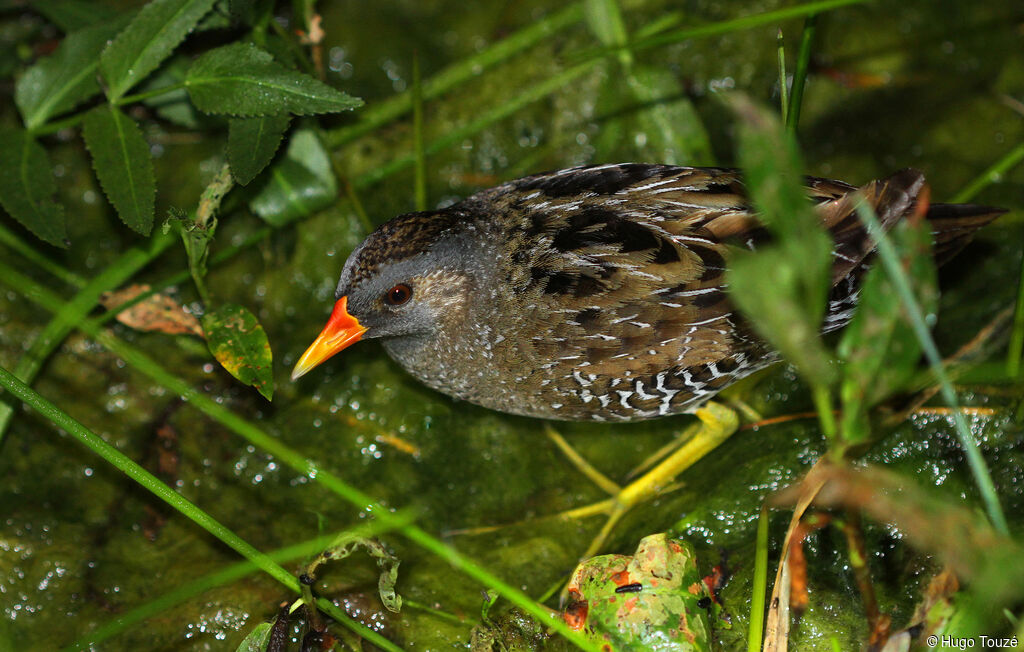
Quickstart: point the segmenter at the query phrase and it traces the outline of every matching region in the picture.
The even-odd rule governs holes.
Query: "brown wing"
[[[516,181],[507,207],[521,219],[513,249],[527,258],[508,268],[510,286],[517,289],[522,315],[532,315],[529,340],[520,347],[536,366],[582,372],[597,377],[650,375],[676,366],[689,367],[724,360],[745,346],[729,319],[731,311],[723,286],[727,246],[712,229],[752,222],[736,171],[636,165],[583,168]],[[562,319],[549,319],[552,314],[565,315]]]
[[[696,400],[725,386],[737,377],[774,360],[773,353],[757,340],[729,304],[724,282],[725,263],[732,247],[754,248],[771,238],[752,212],[737,170],[639,165],[613,165],[568,170],[525,178],[493,191],[488,201],[504,207],[518,224],[512,236],[517,259],[505,267],[507,286],[514,288],[517,316],[529,340],[518,342],[518,350],[532,367],[552,379],[574,377],[582,389],[605,402],[621,395],[622,417],[634,418],[637,411],[678,411],[678,404]],[[850,184],[808,177],[806,191],[836,243],[831,312],[836,316],[824,325],[833,329],[846,321],[856,290],[856,275],[873,246],[856,216]],[[908,171],[862,188],[886,228],[908,212],[923,182],[920,174]]]

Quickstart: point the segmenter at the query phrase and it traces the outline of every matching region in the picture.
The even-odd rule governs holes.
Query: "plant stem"
[[[811,14],[806,19],[803,31],[794,75],[792,92],[789,98],[789,104],[785,122],[788,132],[795,134],[800,116],[805,85],[810,63],[811,51],[816,30],[818,14]]]
[[[779,27],[777,34],[778,65],[779,75],[780,110],[782,123],[787,125],[788,99],[788,82],[786,73],[785,54],[783,32]]]
[[[1018,281],[1018,293],[1012,330],[1007,353],[1006,368],[1008,377],[1015,378],[1021,373],[1022,354],[1024,354],[1024,256],[1022,256],[1020,273]]]
[[[422,87],[418,55],[414,53],[413,62],[413,85],[412,89],[413,117],[414,153],[415,161],[415,211],[425,211],[427,207],[427,189],[426,158],[424,148],[423,102]]]
[[[765,608],[767,586],[768,564],[768,533],[769,513],[766,506],[762,505],[758,521],[758,526],[756,534],[756,543],[748,635],[748,652],[760,652],[764,630]]]
[[[940,391],[947,406],[954,409],[953,414],[957,434],[985,506],[989,518],[996,531],[1008,536],[1008,527],[989,471],[963,415],[958,408],[958,400],[920,307],[914,296],[912,288],[896,251],[871,207],[863,200],[857,204],[857,212],[875,241],[878,255],[900,297],[919,342],[940,387]]]
[[[824,385],[814,386],[812,393],[813,398],[823,432],[830,444],[835,444],[835,438],[837,433],[837,429],[835,417],[832,407],[832,399],[830,391],[828,387]]]

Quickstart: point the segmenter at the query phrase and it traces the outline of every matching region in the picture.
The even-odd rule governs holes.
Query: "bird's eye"
[[[412,296],[412,290],[407,284],[398,284],[386,292],[384,296],[385,301],[390,305],[395,306],[401,305],[407,302]]]

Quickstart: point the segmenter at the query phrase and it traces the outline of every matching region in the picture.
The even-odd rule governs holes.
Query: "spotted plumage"
[[[357,320],[362,338],[380,337],[388,353],[413,375],[439,391],[500,411],[562,420],[637,420],[690,411],[732,382],[777,360],[775,353],[758,339],[730,302],[723,280],[731,250],[757,248],[771,238],[749,206],[740,173],[729,169],[624,164],[575,168],[523,178],[479,193],[444,210],[400,216],[381,226],[348,258],[338,285],[337,298],[347,317]],[[840,328],[851,317],[861,277],[874,246],[854,212],[853,185],[808,177],[805,190],[834,241],[833,288],[822,330]],[[945,259],[961,248],[975,230],[998,215],[998,210],[971,206],[932,205],[926,214],[934,231],[938,258]],[[860,189],[887,228],[912,211],[925,179],[918,171],[906,170]],[[411,298],[399,305],[388,304],[388,291],[401,285],[411,290]]]

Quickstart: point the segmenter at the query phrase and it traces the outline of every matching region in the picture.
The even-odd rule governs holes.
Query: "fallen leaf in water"
[[[170,334],[192,334],[203,337],[203,330],[197,318],[189,313],[174,299],[164,293],[155,293],[120,311],[116,317],[119,322],[131,328],[142,331],[155,331]],[[116,291],[104,293],[100,299],[103,306],[109,309],[115,309],[150,291],[150,286],[143,284],[133,284]]]

